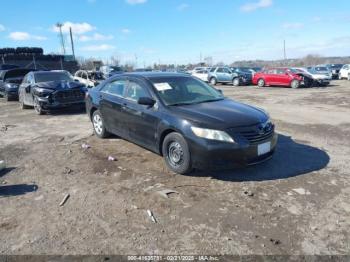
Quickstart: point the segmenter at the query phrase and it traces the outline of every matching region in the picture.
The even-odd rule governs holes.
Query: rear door
[[[156,150],[156,143],[157,135],[156,137],[157,128],[159,121],[157,105],[151,107],[143,105],[138,104],[137,102],[140,97],[152,97],[152,96],[147,87],[146,83],[136,78],[129,77],[127,89],[125,95],[126,100],[122,107],[123,116],[128,132],[128,138],[136,143],[141,145],[152,150]]]
[[[125,102],[124,93],[126,89],[127,82],[126,78],[122,77],[121,78],[115,79],[105,84],[100,91],[100,111],[104,120],[106,126],[108,130],[121,136],[125,138],[126,130],[124,120],[122,116],[122,106]]]

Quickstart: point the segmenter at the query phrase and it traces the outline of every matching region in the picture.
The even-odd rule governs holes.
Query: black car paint
[[[23,81],[19,88],[19,93],[24,104],[28,106],[34,106],[34,99],[37,98],[41,106],[45,110],[50,110],[73,106],[78,106],[83,107],[85,103],[85,95],[87,91],[86,87],[82,84],[75,82],[74,80],[70,81],[59,81],[39,82],[39,83],[35,81],[35,74],[44,74],[46,73],[42,71],[28,73],[32,75],[33,82],[31,83],[25,82]],[[77,96],[66,96],[61,99],[61,94],[66,94],[73,91],[76,91]],[[44,93],[39,92],[40,89],[44,89],[48,91]]]
[[[18,92],[19,86],[21,83],[23,79],[26,74],[32,71],[31,69],[26,69],[14,68],[16,69],[11,69],[4,71],[1,72],[0,76],[0,95],[3,96],[7,96],[8,98],[9,99],[14,100],[18,100]]]
[[[162,155],[162,142],[165,136],[172,132],[178,132],[185,138],[188,143],[194,168],[229,168],[239,165],[247,165],[257,163],[269,159],[272,155],[277,142],[277,136],[274,131],[275,126],[271,125],[271,135],[261,142],[271,141],[271,152],[260,157],[256,156],[257,144],[252,145],[247,139],[241,136],[235,128],[245,128],[251,130],[257,129],[263,123],[269,119],[268,115],[263,111],[254,107],[237,102],[227,98],[219,101],[180,106],[166,106],[158,95],[150,79],[161,77],[192,77],[184,74],[168,73],[131,73],[113,77],[96,87],[89,90],[86,102],[86,109],[91,121],[94,110],[99,110],[102,114],[104,123],[108,131],[161,155]],[[142,105],[130,100],[101,92],[105,84],[118,79],[124,79],[136,81],[148,90],[150,97],[155,100],[155,105],[151,107]],[[191,126],[227,131],[239,143],[229,143],[199,138],[191,131]]]

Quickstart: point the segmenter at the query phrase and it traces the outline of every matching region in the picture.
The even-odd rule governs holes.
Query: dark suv
[[[7,101],[14,100],[18,100],[18,92],[19,86],[21,83],[25,75],[31,71],[31,69],[21,69],[17,68],[19,69],[13,69],[1,71],[0,76],[0,96],[3,96]]]

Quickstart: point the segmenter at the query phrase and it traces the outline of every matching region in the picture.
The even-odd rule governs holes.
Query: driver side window
[[[149,97],[149,95],[143,87],[137,83],[132,80],[130,80],[128,86],[125,98],[135,101],[139,101],[137,100],[141,97]]]

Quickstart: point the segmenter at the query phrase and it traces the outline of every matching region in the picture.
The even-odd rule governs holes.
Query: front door
[[[157,106],[156,104],[152,107],[138,104],[137,102],[140,97],[151,97],[146,85],[143,81],[137,79],[129,78],[127,90],[125,94],[126,99],[124,104],[122,108],[123,114],[123,118],[125,121],[128,132],[128,136],[132,141],[152,150],[156,150],[156,133],[159,120]]]

